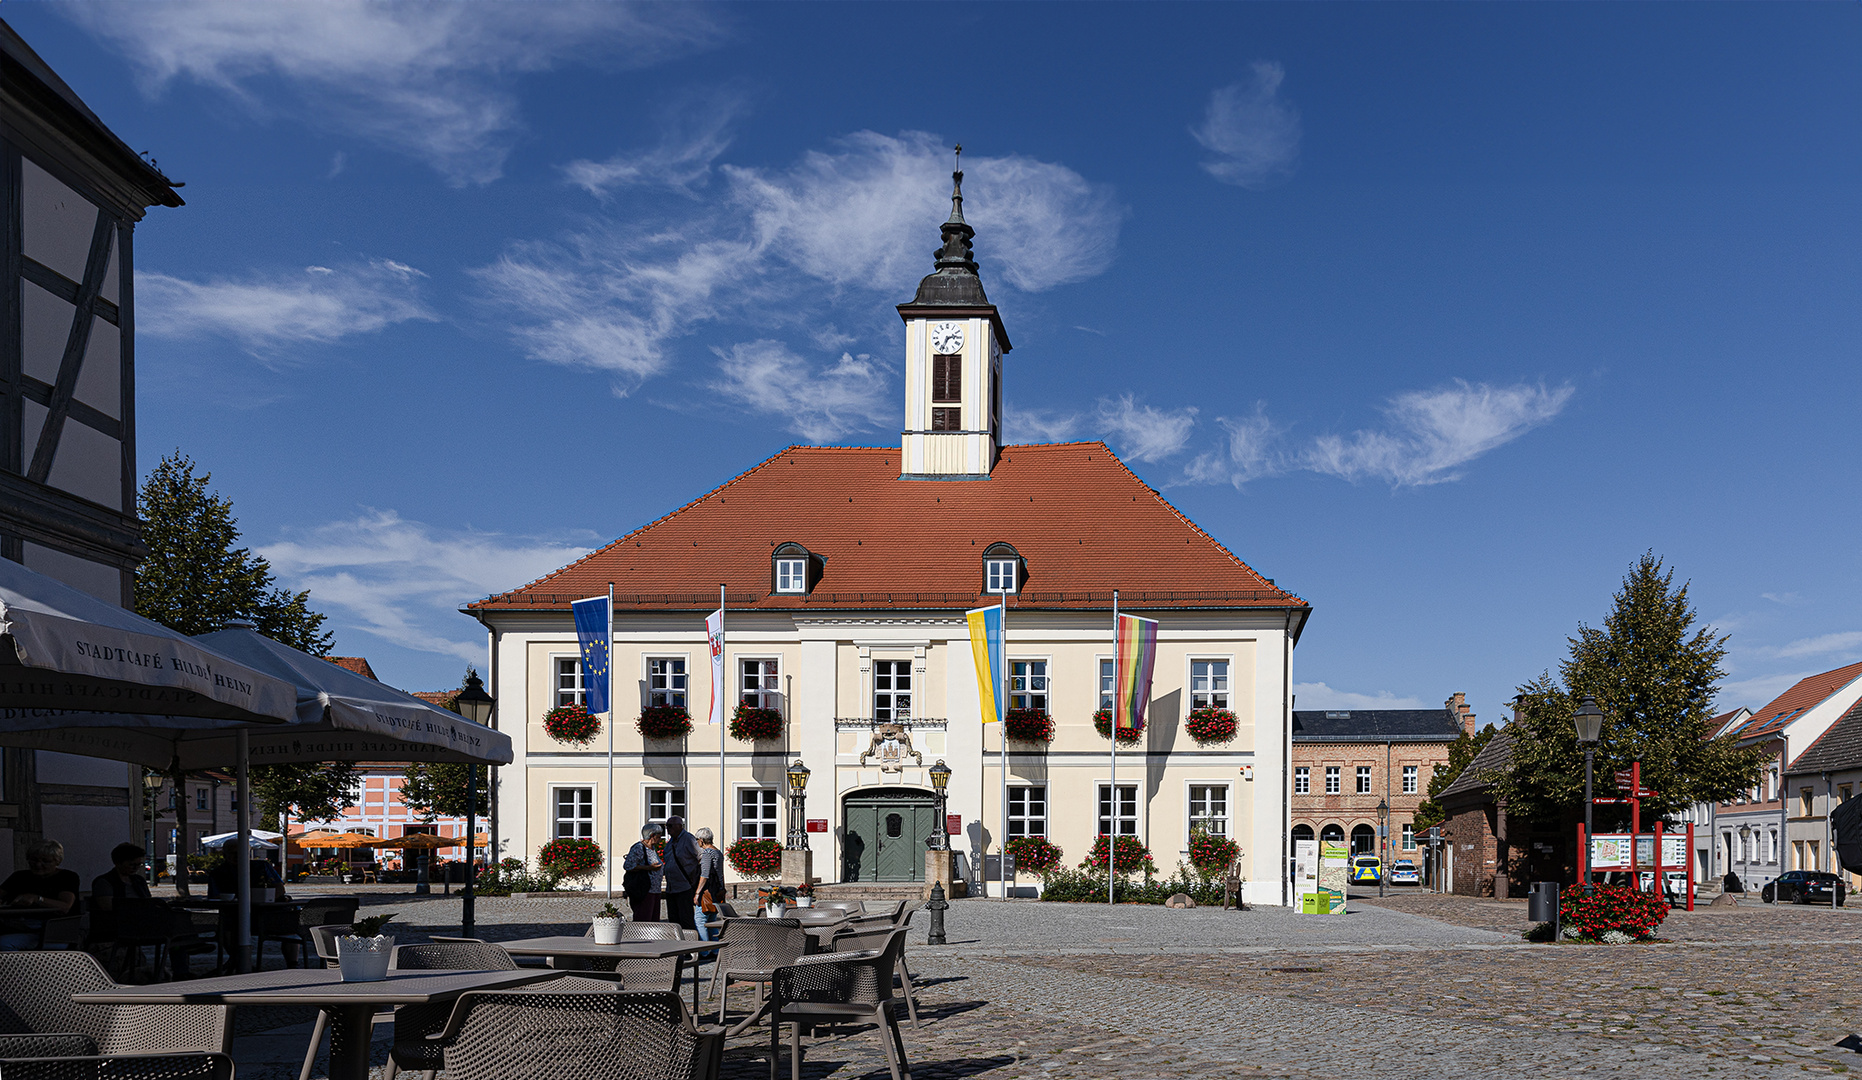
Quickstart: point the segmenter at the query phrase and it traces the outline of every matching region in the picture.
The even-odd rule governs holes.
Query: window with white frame
[[[909,719],[912,715],[912,660],[876,660],[873,664],[874,694],[874,719],[879,720],[896,720]]]
[[[1310,767],[1300,766],[1294,769],[1294,794],[1310,794]]]
[[[744,788],[739,790],[739,806],[738,839],[779,839],[778,826],[778,791],[773,788]]]
[[[1356,787],[1356,793],[1364,794],[1372,792],[1372,768],[1368,766],[1357,766],[1355,775]]]
[[[1137,836],[1137,786],[1117,785],[1115,806],[1112,785],[1100,784],[1098,790],[1098,835],[1110,834]]]
[[[1767,855],[1763,861],[1769,864],[1777,862],[1780,847],[1776,830],[1772,830],[1769,834],[1769,839]]]
[[[1006,559],[986,559],[986,592],[990,594],[1006,593],[1011,594],[1017,592],[1018,560],[1011,558]]]
[[[580,657],[559,657],[555,659],[554,684],[555,706],[561,706],[586,703]]]
[[[1229,705],[1229,665],[1227,661],[1217,660],[1192,660],[1191,665],[1191,709],[1208,708],[1227,709]]]
[[[677,816],[684,818],[686,814],[686,789],[678,787],[660,787],[646,789],[646,822],[663,825],[670,817]]]
[[[772,659],[745,659],[740,661],[741,684],[740,691],[740,703],[747,706],[762,708],[779,708],[778,660]]]
[[[209,804],[210,794],[207,788],[203,787],[196,789],[196,810],[209,810]]]
[[[1047,798],[1045,785],[1030,785],[1026,786],[1010,786],[1008,790],[1008,834],[1011,839],[1020,836],[1043,837],[1047,836]]]
[[[777,558],[775,564],[776,592],[787,594],[798,594],[807,592],[807,558]]]
[[[1112,708],[1116,676],[1115,661],[1110,659],[1100,659],[1099,664],[1098,708],[1107,709]]]
[[[594,834],[594,789],[587,787],[559,787],[554,790],[554,822],[553,837],[558,838],[592,838]]]
[[[1048,706],[1048,662],[1044,660],[1020,660],[1011,662],[1010,707],[1046,710]]]
[[[1229,813],[1229,789],[1227,785],[1204,785],[1192,784],[1189,788],[1189,824],[1191,832],[1202,831],[1212,836],[1226,837],[1228,833]]]
[[[1401,850],[1406,851],[1413,851],[1417,850],[1415,827],[1412,823],[1404,823],[1401,827]]]
[[[1341,766],[1326,766],[1325,771],[1325,794],[1334,795],[1341,793]]]
[[[683,657],[648,658],[648,685],[649,705],[687,707],[687,685],[686,662]]]
[[[1419,767],[1414,765],[1407,765],[1402,767],[1402,794],[1418,794]]]

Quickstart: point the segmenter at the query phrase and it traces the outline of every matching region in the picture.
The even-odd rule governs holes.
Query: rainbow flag
[[[977,677],[982,724],[1002,721],[1005,711],[1003,700],[1003,616],[1001,606],[991,606],[966,612]]]
[[[1131,730],[1142,727],[1149,697],[1156,655],[1158,622],[1154,620],[1120,613],[1116,631],[1113,718],[1116,727]]]

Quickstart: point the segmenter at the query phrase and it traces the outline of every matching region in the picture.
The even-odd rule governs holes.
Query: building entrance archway
[[[1325,825],[1321,831],[1320,836],[1321,842],[1330,843],[1342,843],[1346,837],[1341,826],[1335,824]]]
[[[850,794],[843,800],[841,882],[923,882],[926,839],[935,830],[936,800],[932,792],[918,788],[877,788]]]

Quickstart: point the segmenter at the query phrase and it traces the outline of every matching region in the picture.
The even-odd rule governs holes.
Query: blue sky
[[[705,491],[791,442],[895,445],[900,409],[898,304],[931,266],[953,141],[966,144],[966,205],[985,282],[1015,341],[1005,382],[1012,437],[1103,438],[1195,520],[1317,609],[1295,658],[1300,707],[1432,706],[1459,689],[1491,720],[1517,684],[1557,664],[1578,621],[1600,622],[1622,574],[1649,548],[1689,579],[1702,617],[1731,635],[1724,704],[1758,706],[1798,677],[1862,658],[1862,515],[1855,506],[1862,264],[1862,6],[1332,5],[296,6],[7,4],[6,18],[124,138],[186,184],[187,208],[155,211],[137,230],[142,464],[179,447],[212,472],[254,545],[332,617],[339,652],[366,655],[386,680],[412,689],[453,685],[484,639],[458,604],[523,582]]]

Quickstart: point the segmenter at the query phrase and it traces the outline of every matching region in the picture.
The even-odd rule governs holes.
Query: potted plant
[[[1093,720],[1096,731],[1103,737],[1111,737],[1112,729],[1112,717],[1110,709],[1102,708],[1093,713]],[[1128,729],[1122,728],[1117,731],[1117,742],[1122,745],[1134,745],[1142,739],[1145,724],[1141,721],[1136,728]]]
[[[1238,728],[1238,721],[1235,713],[1226,709],[1207,707],[1193,710],[1186,719],[1185,730],[1199,744],[1205,745],[1229,742],[1235,738]]]
[[[538,855],[538,864],[540,868],[556,876],[558,880],[591,878],[603,866],[603,851],[597,843],[587,838],[557,838],[544,845]]]
[[[1048,743],[1053,739],[1055,729],[1053,722],[1045,709],[1016,707],[1009,709],[1004,720],[1004,733],[1008,739],[1021,742]]]
[[[783,731],[783,719],[780,710],[740,703],[735,709],[729,724],[729,732],[732,738],[743,741],[770,740],[780,738]]]
[[[645,708],[637,719],[637,729],[645,738],[672,739],[684,737],[691,731],[692,725],[691,717],[684,707],[675,705],[653,705]]]
[[[558,741],[579,745],[587,745],[601,730],[600,720],[586,710],[585,706],[577,701],[551,709],[543,719],[543,725],[547,734]]]
[[[782,843],[774,839],[751,839],[745,838],[733,842],[726,849],[726,858],[740,877],[771,878],[781,871]]]
[[[791,891],[783,886],[766,886],[758,890],[759,900],[763,909],[763,915],[767,918],[783,918],[789,903]]]
[[[811,884],[804,884],[794,888],[794,903],[797,908],[810,909],[814,906],[814,896]]]
[[[394,912],[354,921],[351,934],[337,936],[338,959],[342,982],[368,982],[385,980],[395,941],[393,937],[380,933],[381,929],[393,918]]]
[[[622,915],[610,901],[604,905],[592,920],[593,938],[596,944],[615,944],[619,943],[622,924]]]

